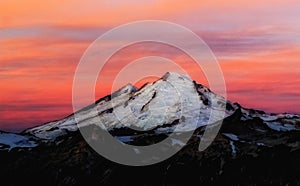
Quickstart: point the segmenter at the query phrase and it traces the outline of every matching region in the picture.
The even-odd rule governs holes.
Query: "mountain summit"
[[[77,185],[89,183],[93,184],[98,183],[112,184],[121,182],[131,184],[127,179],[132,175],[136,175],[148,183],[181,183],[181,178],[188,178],[187,182],[197,179],[199,183],[207,185],[217,185],[223,183],[238,185],[242,179],[245,185],[264,184],[271,180],[278,185],[284,183],[295,184],[300,183],[299,176],[290,167],[300,171],[296,165],[300,162],[300,131],[300,116],[295,114],[268,114],[262,111],[244,108],[237,103],[233,103],[216,94],[204,86],[194,81],[188,76],[172,72],[168,72],[155,82],[148,83],[138,89],[130,84],[128,84],[112,94],[98,100],[94,103],[60,120],[50,122],[43,125],[26,130],[19,134],[0,132],[0,148],[1,164],[0,173],[4,175],[4,179],[10,179],[16,184],[21,180],[13,180],[13,176],[21,177],[24,182],[38,184],[40,180],[47,180],[50,185]],[[113,163],[105,159],[92,150],[82,137],[78,128],[86,128],[106,130],[120,142],[133,145],[148,145],[156,143],[164,139],[172,132],[183,132],[195,130],[193,135],[186,145],[178,140],[172,138],[172,148],[184,147],[173,157],[160,164],[138,169],[133,169]],[[212,125],[220,120],[224,120],[222,126],[215,140],[210,147],[203,152],[199,152],[197,147],[207,126]],[[146,172],[153,174],[151,179],[140,173]],[[296,176],[296,179],[289,180],[289,176]],[[265,167],[256,168],[262,165]]]
[[[176,122],[180,126],[176,126],[177,130],[188,130],[193,127],[192,124],[196,124],[198,127],[206,125],[219,119],[223,119],[225,114],[229,117],[238,107],[227,101],[227,109],[223,108],[226,104],[224,98],[215,94],[205,87],[195,82],[187,76],[172,72],[168,72],[158,80],[154,82],[145,84],[142,88],[138,89],[129,84],[120,89],[111,95],[105,97],[98,100],[93,104],[61,120],[48,123],[44,125],[27,130],[24,133],[40,139],[49,140],[54,140],[58,137],[64,135],[68,131],[75,131],[80,127],[94,124],[99,126],[108,130],[125,127],[134,127],[143,130],[149,130],[155,128],[160,131],[159,127]],[[209,121],[209,117],[212,110],[220,115]],[[222,114],[222,107],[224,112]]]
[[[263,119],[265,125],[274,130],[298,130],[297,124],[290,118],[299,118],[299,115],[285,114],[267,114],[263,112],[252,109],[247,109],[243,108],[238,104],[234,104],[209,90],[208,88],[199,84],[186,75],[170,72],[168,72],[155,82],[145,84],[140,90],[130,84],[123,87],[111,95],[105,97],[98,100],[93,104],[81,110],[76,113],[77,119],[73,114],[61,120],[51,122],[44,125],[27,130],[24,133],[35,137],[39,139],[54,140],[58,137],[63,135],[70,131],[75,131],[80,127],[94,124],[106,129],[111,130],[116,128],[129,127],[134,127],[146,130],[152,129],[161,126],[175,122],[181,126],[176,128],[184,130],[192,128],[191,123],[196,123],[198,127],[207,125],[232,115],[239,108],[243,114],[242,120],[257,118]],[[211,115],[212,110],[215,111],[214,114],[220,111],[218,115]],[[99,123],[100,119],[102,121],[100,126]]]

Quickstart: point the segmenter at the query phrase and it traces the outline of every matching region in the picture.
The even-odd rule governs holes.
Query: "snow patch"
[[[257,142],[259,143],[255,143],[259,146],[267,146],[263,143]]]
[[[234,141],[239,141],[239,139],[237,135],[230,133],[222,133],[223,135]]]
[[[276,131],[286,131],[299,130],[297,129],[296,129],[294,125],[286,124],[282,125],[281,123],[277,122],[264,122],[268,127]]]
[[[140,154],[141,152],[138,150],[140,149],[134,148],[133,149],[136,154]]]
[[[237,151],[236,150],[236,146],[235,146],[233,141],[230,141],[231,151],[232,151],[232,155],[236,155]]]
[[[130,136],[116,136],[115,138],[120,141],[124,143],[133,141],[132,137]]]
[[[276,115],[267,115],[265,114],[259,117],[264,121],[273,121],[278,119],[278,116]]]
[[[2,147],[6,145],[9,146],[8,150],[10,150],[17,147],[23,148],[27,148],[36,147],[37,145],[35,141],[29,139],[29,137],[16,134],[10,133],[0,133],[0,144],[2,144]]]
[[[185,146],[186,144],[179,140],[178,139],[170,138],[172,142],[172,146],[177,145],[181,146]]]

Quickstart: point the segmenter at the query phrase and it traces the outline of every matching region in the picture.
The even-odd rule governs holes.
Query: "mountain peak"
[[[79,110],[76,114],[69,116],[61,120],[51,122],[28,130],[24,132],[39,138],[50,140],[54,140],[59,136],[65,135],[67,131],[77,131],[79,127],[96,124],[99,125],[99,121],[102,121],[101,126],[108,130],[112,130],[127,127],[133,127],[145,130],[151,130],[155,128],[158,130],[167,130],[174,129],[174,126],[164,128],[161,126],[177,123],[176,128],[189,130],[193,128],[192,126],[196,121],[198,127],[208,125],[230,116],[240,108],[243,115],[241,120],[247,120],[255,118],[259,118],[264,121],[267,126],[275,130],[300,130],[293,124],[285,124],[299,121],[294,119],[292,120],[284,116],[279,115],[273,116],[258,112],[252,112],[227,100],[211,91],[206,87],[195,82],[187,75],[180,74],[175,72],[166,72],[159,80],[147,84],[139,89],[129,83],[112,94],[102,98],[86,109]]]
[[[163,79],[165,81],[169,80],[170,81],[178,81],[178,79],[190,81],[192,81],[192,80],[189,76],[184,74],[180,74],[176,72],[168,72],[164,74],[161,79]]]
[[[210,91],[206,91],[196,86],[195,82],[187,75],[180,74],[175,72],[168,72],[158,80],[152,83],[149,83],[139,89],[130,84],[128,84],[115,92],[111,95],[105,97],[95,102],[95,105],[79,111],[75,114],[58,121],[51,122],[45,125],[28,130],[27,132],[39,138],[48,139],[54,139],[59,136],[64,135],[66,131],[73,131],[78,130],[78,127],[95,124],[99,124],[99,116],[105,129],[110,130],[125,127],[133,127],[145,130],[149,130],[173,123],[179,123],[178,129],[187,130],[192,130],[195,124],[198,126],[203,126],[209,124],[209,122],[217,122],[214,120],[210,120],[210,114],[212,110],[217,111],[222,110],[224,99]],[[230,115],[234,111],[229,111],[226,116]],[[219,114],[215,119],[220,119]]]
[[[115,97],[123,94],[128,94],[134,92],[138,90],[138,88],[137,88],[130,83],[128,83],[128,84],[122,87],[116,91],[117,92],[112,93],[111,97]]]

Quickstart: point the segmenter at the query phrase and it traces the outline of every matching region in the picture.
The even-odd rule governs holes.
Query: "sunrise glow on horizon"
[[[256,0],[249,2],[233,0],[196,1],[190,0],[142,1],[133,0],[127,1],[102,1],[94,0],[88,1],[78,0],[48,1],[26,0],[11,0],[0,2],[0,123],[0,130],[13,131],[18,131],[53,120],[60,119],[72,113],[72,85],[74,73],[82,55],[90,44],[102,34],[115,27],[129,22],[143,20],[163,20],[173,22],[188,28],[194,32],[206,42],[215,55],[223,71],[227,89],[227,96],[230,101],[240,103],[242,106],[276,113],[283,112],[300,113],[300,12],[300,4],[295,0],[282,1],[274,0],[260,1]],[[196,71],[192,59],[170,47],[166,47],[151,43],[145,45],[136,45],[125,49],[111,59],[111,63],[102,74],[106,79],[102,79],[97,86],[95,91],[98,98],[111,93],[111,78],[118,72],[122,65],[126,65],[132,61],[145,56],[157,55],[173,60],[187,71],[191,77],[204,85],[208,85],[204,76]],[[152,77],[136,83],[140,86],[147,81],[156,79]],[[158,68],[166,68],[166,72],[171,70],[162,65]]]

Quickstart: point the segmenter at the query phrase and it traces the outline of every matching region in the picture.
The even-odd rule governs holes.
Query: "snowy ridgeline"
[[[242,108],[237,104],[233,104],[222,97],[211,92],[208,88],[196,83],[189,76],[168,72],[162,78],[155,82],[146,85],[138,90],[133,85],[129,84],[104,99],[100,99],[96,104],[87,107],[61,120],[55,121],[27,130],[22,135],[6,133],[0,133],[0,149],[11,149],[17,147],[31,148],[37,146],[36,141],[53,141],[58,137],[66,134],[70,131],[76,131],[80,127],[94,124],[104,129],[108,130],[125,127],[135,127],[144,130],[150,130],[155,128],[157,133],[161,133],[171,131],[183,131],[192,130],[198,127],[207,125],[223,119],[233,114],[237,109],[241,109],[243,115],[242,120],[248,120],[257,117],[262,119],[267,126],[273,130],[282,131],[299,130],[300,117],[298,115],[284,114],[272,115],[249,109]],[[171,124],[176,122],[176,125],[161,128],[159,127],[167,124]],[[119,138],[126,141],[131,138]]]
[[[103,99],[87,109],[83,109],[75,114],[61,120],[52,122],[26,131],[29,134],[41,139],[51,140],[63,135],[68,131],[75,131],[80,127],[95,124],[102,128],[109,130],[117,128],[128,127],[138,128],[144,130],[150,130],[157,127],[157,132],[164,132],[172,130],[181,131],[193,130],[197,127],[206,125],[220,120],[232,114],[234,110],[225,110],[226,102],[223,97],[216,95],[207,88],[203,86],[195,86],[195,82],[187,76],[174,73],[166,73],[162,78],[155,82],[149,83],[138,90],[129,84],[119,90],[112,95],[110,99]],[[177,125],[164,128],[159,128],[159,126],[174,123],[176,120]],[[213,113],[212,117],[209,116]],[[236,107],[234,104],[232,107]]]
[[[9,150],[16,147],[25,148],[29,148],[36,147],[37,145],[37,143],[28,136],[21,135],[10,133],[8,133],[0,132],[0,149]]]

